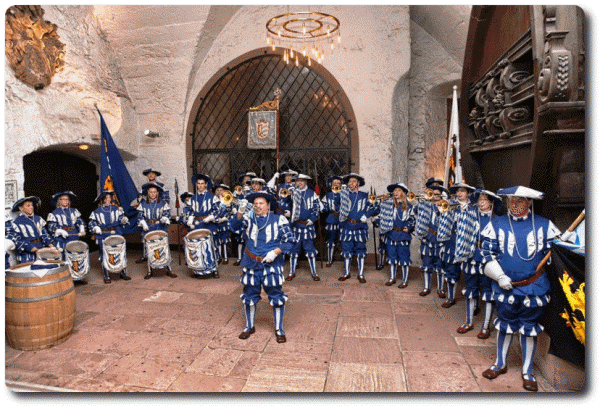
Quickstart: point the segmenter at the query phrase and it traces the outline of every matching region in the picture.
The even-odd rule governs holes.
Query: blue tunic
[[[30,252],[34,248],[40,249],[48,246],[54,242],[52,237],[48,234],[45,227],[46,223],[42,218],[34,214],[30,216],[20,213],[12,222],[12,234],[15,243],[17,259],[19,263],[35,261],[36,257],[35,252]]]
[[[170,220],[170,208],[167,202],[161,199],[156,202],[149,202],[145,199],[140,202],[140,204],[137,209],[138,211],[138,224],[141,228],[141,222],[142,220],[146,222],[148,226],[148,231],[142,231],[142,240],[148,232],[157,230],[168,231],[168,225],[162,222],[161,219]]]
[[[99,258],[102,259],[102,243],[105,238],[112,235],[122,235],[122,229],[121,225],[124,220],[124,215],[122,209],[113,204],[108,204],[106,205],[101,205],[91,213],[88,225],[89,229],[93,232],[94,227],[100,227],[102,232],[99,234],[95,234],[95,239],[99,247]]]
[[[408,207],[402,211],[402,204],[394,205],[392,201],[387,201],[382,203],[380,213],[381,230],[386,248],[388,263],[400,265],[411,265],[410,254],[410,243],[412,239],[411,233],[413,232],[415,225],[415,220],[412,208]],[[406,226],[407,231],[403,231]]]
[[[78,234],[82,226],[85,230],[85,224],[81,217],[80,212],[74,208],[66,208],[58,207],[53,212],[48,215],[47,222],[47,227],[50,235],[54,236],[57,229],[62,229],[68,232],[68,236],[66,239],[62,236],[54,237],[55,245],[59,248],[64,249],[68,242],[79,240]],[[63,250],[63,259],[66,254]]]
[[[206,192],[194,194],[190,199],[190,209],[189,216],[193,216],[195,219],[191,230],[208,229],[214,234],[217,228],[216,223],[212,222],[205,222],[201,220],[208,216],[212,215],[217,218],[219,209],[220,201],[215,195],[208,191],[204,191]]]

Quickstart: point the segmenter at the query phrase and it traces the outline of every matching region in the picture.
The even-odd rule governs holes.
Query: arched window
[[[214,181],[236,186],[238,174],[251,170],[267,180],[276,172],[277,150],[259,150],[247,148],[248,109],[274,99],[275,89],[281,89],[279,128],[279,168],[288,167],[317,178],[322,191],[328,176],[351,173],[353,161],[352,151],[357,149],[357,137],[354,123],[355,119],[348,99],[335,80],[323,67],[315,63],[312,67],[285,63],[279,55],[261,53],[256,56],[238,57],[239,64],[222,68],[205,87],[198,96],[190,123],[192,172],[208,174]]]

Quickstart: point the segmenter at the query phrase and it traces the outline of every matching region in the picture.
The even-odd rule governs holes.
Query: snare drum
[[[102,250],[103,248],[102,266],[109,272],[119,272],[127,267],[126,250],[126,243],[125,238],[119,235],[112,235],[103,239]]]
[[[186,259],[187,266],[197,275],[205,275],[213,273],[217,270],[216,255],[212,234],[209,230],[202,229],[189,232],[184,238]]]
[[[90,269],[89,250],[88,244],[83,241],[71,241],[66,244],[65,249],[67,262],[68,262],[71,275],[74,281],[84,280],[83,279]]]
[[[62,255],[56,248],[48,247],[43,247],[45,248],[41,248],[36,251],[36,258],[45,261],[58,261],[62,260]]]
[[[169,266],[171,259],[169,246],[168,235],[165,231],[160,230],[156,230],[147,233],[144,237],[144,242],[146,250],[148,262],[148,266],[153,269],[163,268]]]

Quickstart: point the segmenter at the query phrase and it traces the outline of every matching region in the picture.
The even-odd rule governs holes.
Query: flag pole
[[[575,230],[575,228],[582,222],[585,217],[585,210],[580,213],[580,214],[571,225],[567,230],[568,234]],[[536,273],[540,271],[543,266],[547,263],[551,256],[551,251],[549,251],[536,268]],[[567,233],[563,233],[563,237],[565,234]]]
[[[444,171],[444,185],[449,188],[450,164],[453,148],[456,152],[455,169],[455,182],[462,182],[462,170],[460,166],[459,136],[458,109],[458,104],[457,87],[456,84],[453,88],[453,98],[448,136],[447,150]]]

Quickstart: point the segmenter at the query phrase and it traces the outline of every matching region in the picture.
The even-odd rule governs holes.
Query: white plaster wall
[[[135,154],[137,150],[137,141],[130,136],[135,125],[135,117],[131,114],[133,109],[120,75],[110,45],[102,36],[92,6],[43,6],[45,19],[57,24],[60,39],[66,46],[65,65],[63,70],[55,74],[50,85],[42,90],[38,91],[16,79],[7,61],[5,61],[5,165],[4,169],[5,179],[18,180],[19,198],[23,196],[24,173],[22,159],[27,154],[51,145],[85,142],[98,143],[92,139],[100,135],[99,117],[93,105],[97,102],[118,147]],[[99,160],[99,156],[90,156],[89,161]]]
[[[399,79],[408,72],[410,64],[410,39],[408,6],[322,6],[319,11],[335,15],[341,22],[342,41],[341,49],[327,55],[323,66],[335,77],[350,100],[356,116],[359,139],[359,160],[360,172],[367,180],[366,191],[372,186],[382,192],[392,179],[392,108],[394,89]],[[301,8],[282,6],[244,6],[236,13],[218,36],[197,71],[187,102],[188,107],[186,113],[188,117],[194,100],[207,82],[218,70],[232,60],[248,52],[265,46],[265,24],[272,16]]]

